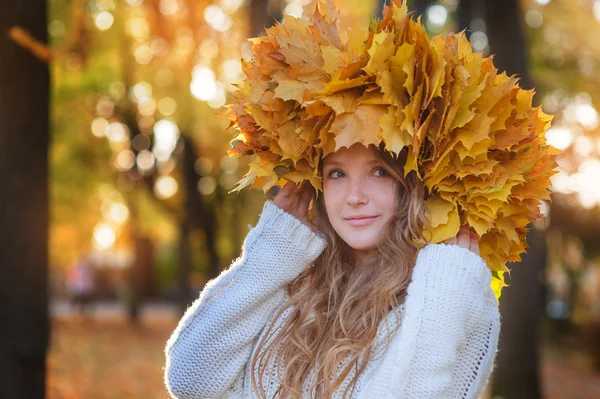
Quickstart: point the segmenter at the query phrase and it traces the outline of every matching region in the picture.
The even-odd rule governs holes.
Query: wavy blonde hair
[[[263,388],[263,377],[270,361],[285,365],[281,382],[275,397],[302,398],[302,385],[312,371],[314,378],[309,390],[315,398],[330,398],[354,368],[355,374],[342,394],[345,398],[354,391],[358,378],[366,367],[370,354],[376,344],[375,340],[380,321],[385,320],[388,329],[386,350],[398,328],[390,331],[386,315],[405,300],[418,250],[424,241],[423,232],[428,221],[424,201],[427,196],[422,181],[412,172],[405,178],[403,173],[406,151],[396,159],[381,147],[370,146],[387,171],[397,180],[396,211],[382,233],[377,247],[357,265],[353,259],[353,251],[334,230],[328,219],[322,194],[312,200],[312,210],[319,221],[318,228],[326,238],[327,246],[314,263],[286,287],[290,299],[274,316],[252,360],[252,370],[258,370],[259,382],[252,372],[252,385],[262,398],[267,398]],[[293,308],[278,333],[274,334],[275,322],[288,308]],[[338,370],[339,364],[347,355],[350,359],[342,370]],[[322,161],[319,170],[322,176]]]

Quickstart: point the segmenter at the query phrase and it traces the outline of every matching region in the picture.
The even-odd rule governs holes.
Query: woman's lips
[[[357,227],[364,226],[370,224],[378,218],[380,216],[374,216],[372,217],[368,217],[353,219],[345,219],[346,222],[353,226]]]

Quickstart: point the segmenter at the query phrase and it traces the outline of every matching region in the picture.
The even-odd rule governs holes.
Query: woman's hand
[[[457,236],[452,238],[445,241],[445,243],[450,244],[454,244],[467,249],[476,254],[480,256],[479,241],[478,236],[470,232],[469,225],[463,225],[460,230]]]
[[[314,190],[307,180],[306,180],[298,187],[294,181],[289,181],[284,185],[276,196],[273,201],[278,207],[294,216],[307,226],[312,227],[308,220],[308,210],[310,202],[313,197]]]

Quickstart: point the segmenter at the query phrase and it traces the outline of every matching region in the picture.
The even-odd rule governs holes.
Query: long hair
[[[288,301],[274,316],[252,359],[252,370],[258,370],[259,382],[252,371],[252,385],[262,398],[267,398],[263,388],[264,373],[270,363],[284,366],[279,387],[276,396],[283,398],[301,398],[303,386],[309,375],[313,376],[309,392],[316,398],[330,398],[351,372],[355,371],[350,383],[343,392],[344,398],[355,389],[358,378],[365,369],[376,341],[379,323],[385,319],[388,330],[385,352],[398,328],[390,330],[387,320],[388,313],[404,302],[419,247],[424,242],[423,234],[428,218],[424,201],[427,196],[422,182],[412,171],[405,179],[403,169],[406,158],[406,151],[396,159],[381,147],[370,146],[387,171],[397,180],[396,211],[381,233],[377,247],[355,265],[351,249],[334,230],[327,216],[323,195],[313,198],[312,210],[319,221],[319,229],[326,238],[327,246],[314,263],[287,286]],[[289,314],[275,333],[275,322],[286,310]],[[347,365],[340,370],[339,365],[348,355]],[[322,162],[318,171],[322,177]]]

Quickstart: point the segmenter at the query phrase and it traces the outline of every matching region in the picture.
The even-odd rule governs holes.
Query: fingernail
[[[472,233],[470,235],[471,240],[472,239],[476,239],[477,237],[477,235]]]
[[[460,227],[463,229],[468,227],[468,224],[465,224]]]

